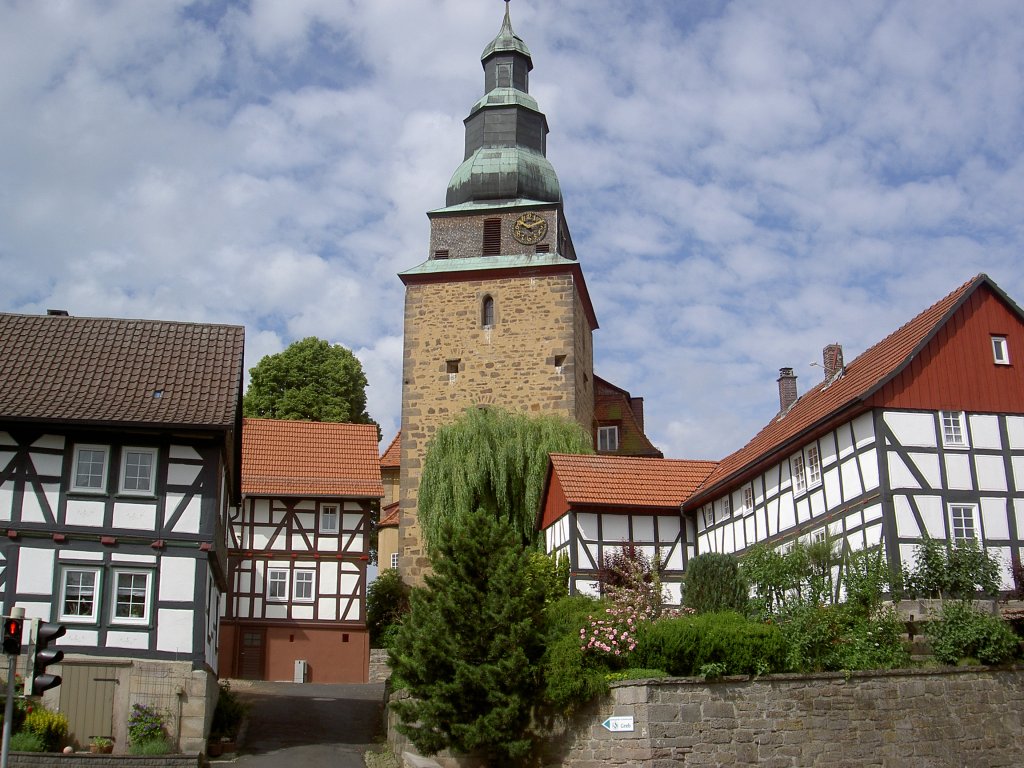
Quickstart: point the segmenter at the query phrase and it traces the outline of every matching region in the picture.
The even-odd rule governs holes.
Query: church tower
[[[484,94],[465,119],[465,158],[448,184],[446,206],[428,213],[431,227],[428,260],[399,275],[406,287],[401,432],[399,563],[405,581],[419,584],[428,565],[417,518],[417,493],[426,446],[438,427],[455,419],[468,408],[493,406],[539,414],[560,414],[591,430],[594,419],[593,331],[598,326],[565,219],[558,177],[546,156],[547,121],[528,89],[532,58],[524,41],[513,31],[507,3],[499,35],[483,50]]]

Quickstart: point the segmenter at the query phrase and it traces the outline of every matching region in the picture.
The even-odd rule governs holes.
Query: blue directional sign
[[[634,731],[634,720],[633,716],[611,716],[602,723],[602,726],[611,732],[630,732]]]

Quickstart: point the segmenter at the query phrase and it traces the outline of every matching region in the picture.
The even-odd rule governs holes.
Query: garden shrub
[[[786,667],[792,671],[804,672],[898,668],[906,665],[910,661],[902,637],[903,627],[893,610],[880,610],[869,616],[852,603],[824,606],[806,605],[792,609],[781,626],[787,648]]]
[[[132,707],[128,722],[128,735],[130,744],[140,744],[147,741],[163,738],[165,734],[165,726],[163,714],[154,707],[135,703]]]
[[[904,569],[903,580],[906,592],[910,597],[971,599],[979,593],[994,597],[999,591],[1000,562],[990,555],[973,539],[966,539],[953,544],[943,540],[926,538],[915,549],[915,565]]]
[[[52,751],[47,749],[42,739],[36,734],[32,732],[22,731],[17,733],[12,734],[10,738],[9,748],[11,752],[43,752]]]
[[[954,665],[966,658],[975,658],[985,664],[1001,664],[1013,658],[1019,652],[1019,640],[1010,627],[997,616],[980,612],[974,609],[968,601],[954,601],[944,603],[941,617],[929,623],[926,631],[934,657],[943,664]]]
[[[131,743],[129,747],[129,754],[137,756],[150,756],[165,755],[172,752],[172,745],[168,739],[164,736],[160,736],[136,743]]]
[[[700,674],[703,666],[714,663],[724,664],[724,674],[763,674],[784,669],[786,654],[783,637],[777,625],[750,621],[733,611],[666,619],[641,627],[638,646],[631,660],[634,665],[666,670],[670,675],[685,676]]]
[[[696,556],[687,563],[684,580],[683,604],[699,613],[730,611],[742,612],[746,610],[749,597],[749,587],[740,570],[737,558],[731,554],[713,553],[704,553]]]
[[[51,712],[41,705],[36,704],[26,713],[22,728],[23,732],[35,734],[40,740],[44,746],[44,751],[59,751],[68,734],[69,724],[66,716],[57,712]]]
[[[227,737],[235,737],[248,710],[248,706],[240,700],[235,692],[231,689],[229,681],[219,682],[219,691],[218,698],[211,724],[211,736],[216,738]]]
[[[542,698],[545,706],[561,714],[571,714],[579,705],[608,692],[607,675],[610,670],[608,659],[585,653],[580,642],[580,632],[594,615],[608,607],[608,603],[584,596],[577,595],[562,598],[546,606],[544,615],[545,633],[545,648],[541,661],[544,686]]]

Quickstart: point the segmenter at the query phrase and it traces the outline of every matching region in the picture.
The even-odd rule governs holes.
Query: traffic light
[[[23,618],[4,617],[4,622],[2,642],[3,652],[8,655],[19,655],[21,651],[23,631]]]
[[[36,634],[34,651],[32,661],[27,670],[27,678],[25,682],[25,695],[40,695],[47,690],[59,686],[63,679],[59,676],[47,673],[46,669],[49,665],[59,663],[64,657],[63,651],[49,646],[58,638],[66,634],[66,628],[60,624],[48,622],[39,622]]]

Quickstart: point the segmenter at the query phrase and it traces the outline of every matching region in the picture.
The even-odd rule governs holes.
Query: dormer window
[[[598,426],[598,452],[613,452],[618,450],[619,442],[618,426]]]
[[[1006,337],[1002,336],[992,336],[991,339],[993,352],[994,362],[999,365],[1009,365],[1010,363],[1007,341]]]

